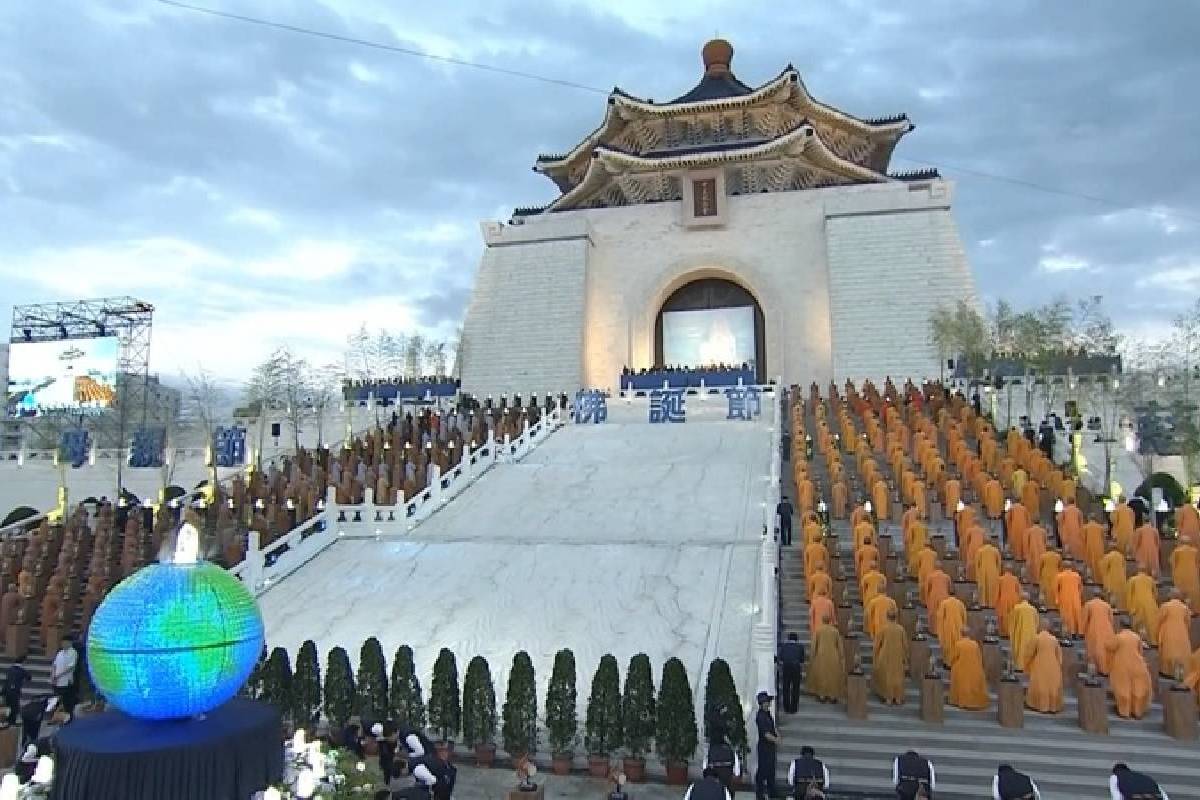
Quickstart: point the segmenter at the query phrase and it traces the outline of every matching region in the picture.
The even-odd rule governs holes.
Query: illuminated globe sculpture
[[[192,717],[216,708],[232,698],[245,683],[261,653],[264,639],[263,621],[254,598],[238,579],[219,566],[194,559],[198,534],[186,523],[180,531],[175,561],[148,565],[116,585],[96,610],[88,632],[87,649],[89,671],[96,689],[114,706],[132,717],[159,720]]]

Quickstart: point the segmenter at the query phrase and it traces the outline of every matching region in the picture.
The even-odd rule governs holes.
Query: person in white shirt
[[[1033,780],[1026,775],[1017,771],[1008,764],[1000,764],[997,773],[993,778],[992,789],[993,800],[1041,800],[1040,792]]]
[[[1116,763],[1113,768],[1109,781],[1111,800],[1169,800],[1166,792],[1149,776],[1142,773],[1136,772],[1123,763]]]
[[[59,649],[54,658],[52,664],[51,684],[54,694],[60,698],[65,712],[69,715],[73,714],[76,703],[75,673],[78,661],[78,655],[75,649],[72,636],[68,635],[63,638]]]

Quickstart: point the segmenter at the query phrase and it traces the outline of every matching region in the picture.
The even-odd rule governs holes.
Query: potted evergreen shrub
[[[261,699],[275,706],[285,718],[290,718],[293,707],[292,696],[292,684],[293,678],[289,655],[283,647],[276,647],[271,652],[263,671],[262,692]]]
[[[259,657],[242,691],[245,695],[251,699],[259,699],[262,695],[263,679],[267,661],[268,661],[269,653],[265,643]]]
[[[514,657],[508,680],[506,695],[502,711],[502,733],[505,749],[516,763],[536,752],[537,740],[537,705],[535,675],[529,655],[524,651],[519,651]]]
[[[683,785],[687,783],[688,773],[688,761],[692,756],[698,744],[698,735],[693,694],[682,662],[677,658],[671,658],[664,664],[656,715],[655,740],[658,755],[665,765],[668,784]]]
[[[461,727],[461,706],[459,682],[455,655],[447,648],[442,648],[434,664],[429,706],[429,724],[438,734],[440,738],[435,742],[439,755],[446,761],[452,756],[454,747],[453,737],[457,735]]]
[[[729,666],[725,660],[718,658],[711,663],[706,680],[705,689],[704,734],[706,739],[711,742],[715,734],[719,731],[723,734],[726,742],[737,754],[744,765],[749,751],[745,721],[742,705]],[[747,773],[743,768],[743,780]]]
[[[399,724],[406,724],[417,730],[424,731],[426,722],[426,710],[422,694],[422,687],[416,674],[412,648],[403,644],[397,649],[392,667],[389,700],[392,715]]]
[[[328,653],[323,695],[325,716],[333,727],[339,730],[346,725],[353,715],[356,702],[356,693],[352,668],[347,652],[341,647],[335,647]]]
[[[623,760],[623,771],[631,782],[643,782],[645,773],[645,755],[649,750],[654,733],[656,708],[651,668],[648,656],[642,652],[632,657],[627,672],[622,703],[622,722],[626,754]]]
[[[592,681],[588,703],[585,727],[585,744],[589,760],[589,775],[601,778],[608,777],[613,753],[622,743],[621,701],[619,669],[616,659],[610,654],[605,654],[601,659]]]
[[[357,677],[357,697],[359,714],[365,727],[388,718],[388,695],[387,668],[381,645],[377,638],[371,636],[361,645]]]
[[[477,655],[469,662],[464,679],[463,692],[462,726],[465,743],[474,749],[477,767],[492,767],[496,750],[495,739],[497,724],[496,701],[493,681],[487,661],[481,656]]]
[[[312,640],[306,640],[298,651],[293,679],[292,701],[293,701],[292,713],[296,726],[305,728],[309,734],[314,734],[321,710],[321,680],[319,659],[315,644]]]
[[[552,767],[555,774],[566,775],[570,773],[574,756],[573,748],[577,734],[577,697],[575,660],[571,649],[562,649],[556,653],[546,697],[546,723],[553,761]]]

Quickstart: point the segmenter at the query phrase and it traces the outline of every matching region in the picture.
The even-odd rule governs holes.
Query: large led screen
[[[9,353],[8,409],[10,414],[17,416],[37,416],[53,410],[101,409],[112,406],[116,399],[116,378],[119,342],[114,336],[103,338],[11,343]]]
[[[754,309],[750,306],[728,308],[664,312],[662,316],[663,328],[663,356],[665,365],[692,367],[703,367],[721,364],[732,366],[751,363],[755,360]]]

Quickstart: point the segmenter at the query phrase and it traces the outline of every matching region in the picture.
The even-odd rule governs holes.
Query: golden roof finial
[[[733,54],[733,47],[727,40],[720,38],[714,38],[706,43],[702,49],[702,58],[705,68],[706,75],[715,76],[729,73]]]

